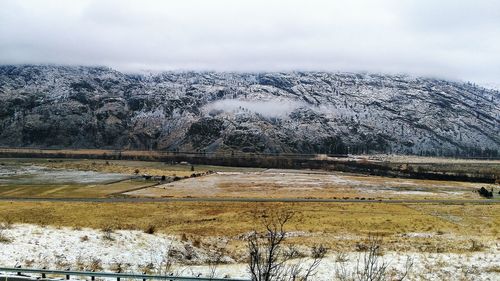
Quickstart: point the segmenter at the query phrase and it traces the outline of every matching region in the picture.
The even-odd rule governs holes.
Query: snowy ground
[[[335,172],[324,172],[301,170],[289,170],[269,169],[261,172],[219,172],[207,176],[192,178],[125,193],[130,196],[161,197],[188,197],[196,193],[196,197],[228,197],[257,198],[261,197],[272,198],[349,198],[364,197],[374,199],[480,199],[479,194],[472,192],[483,186],[493,189],[493,185],[461,182],[421,180],[417,179],[400,179]]]
[[[0,184],[10,185],[11,184],[70,184],[93,184],[111,182],[125,179],[131,176],[115,173],[102,173],[91,171],[84,171],[60,169],[53,169],[45,167],[33,165],[0,165]]]
[[[173,261],[174,265],[170,270],[176,274],[188,276],[209,276],[210,268],[207,264],[213,256],[212,250],[194,246],[191,242],[182,240],[176,237],[160,234],[147,234],[140,231],[121,230],[106,234],[101,230],[45,227],[25,224],[18,224],[2,231],[2,236],[8,238],[10,242],[0,243],[0,266],[12,267],[19,264],[25,267],[59,269],[116,271],[119,266],[123,271],[139,273],[148,268],[151,273],[162,274],[168,260]],[[404,253],[386,252],[381,258],[388,262],[390,270],[396,273],[404,268],[407,256],[412,257],[414,265],[408,280],[500,280],[500,244],[494,241],[485,251],[459,254],[439,253]],[[331,253],[320,265],[314,280],[334,280],[335,272],[343,267],[353,270],[361,253],[345,253],[341,260],[338,253]],[[245,264],[237,263],[229,257],[223,257],[226,264],[218,266],[216,273],[217,277],[248,278],[247,268]],[[306,258],[295,262],[305,265],[311,260]]]

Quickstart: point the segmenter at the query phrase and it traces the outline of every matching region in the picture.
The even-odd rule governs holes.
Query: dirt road
[[[299,203],[305,203],[309,202],[314,203],[391,203],[395,204],[414,203],[448,204],[500,204],[500,200],[476,199],[478,200],[460,200],[456,199],[444,200],[374,200],[348,199],[325,199],[303,198],[199,198],[192,197],[188,198],[0,198],[0,202],[12,201],[21,202],[78,202],[101,203],[128,203],[146,203],[169,202],[250,202],[266,202]]]

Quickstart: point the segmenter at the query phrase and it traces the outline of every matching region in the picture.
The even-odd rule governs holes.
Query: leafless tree
[[[370,236],[368,240],[368,248],[363,257],[361,265],[359,259],[357,263],[356,273],[359,281],[381,281],[385,279],[388,263],[381,258],[381,251],[382,239],[378,237],[374,236]]]
[[[322,246],[313,247],[312,252],[312,261],[308,267],[304,267],[305,263],[300,262],[296,263],[289,262],[295,258],[297,251],[285,249],[283,243],[287,237],[287,233],[285,230],[285,224],[291,220],[295,213],[288,211],[269,214],[265,213],[261,216],[265,230],[261,233],[254,231],[248,239],[249,261],[249,270],[253,281],[273,281],[296,280],[304,281],[313,276],[316,270],[326,253],[326,249]]]
[[[262,235],[256,231],[251,234],[248,240],[249,258],[249,270],[254,281],[264,281],[281,280],[284,274],[285,264],[287,257],[283,250],[282,244],[286,237],[286,234],[284,226],[293,216],[293,212],[285,212],[277,214],[263,214],[262,216],[265,229],[265,233]]]

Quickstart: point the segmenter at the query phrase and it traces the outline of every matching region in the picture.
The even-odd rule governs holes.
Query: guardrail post
[[[19,266],[15,266],[15,268],[19,268],[20,269],[21,267],[21,265],[17,265]],[[19,273],[18,271],[17,274],[19,277],[21,274],[20,270]]]
[[[45,279],[46,277],[46,273],[44,272],[42,272],[42,279]],[[45,267],[41,268],[44,270],[47,268]]]
[[[120,277],[117,277],[117,281],[120,281]]]

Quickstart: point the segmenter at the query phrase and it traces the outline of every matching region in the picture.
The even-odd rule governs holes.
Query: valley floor
[[[319,267],[314,280],[334,280],[337,270],[353,270],[364,251],[358,247],[372,234],[383,238],[383,259],[389,263],[391,272],[396,275],[403,271],[408,255],[414,263],[409,280],[500,280],[500,202],[498,195],[498,185],[460,182],[403,179],[336,172],[225,167],[132,161],[27,159],[0,159],[0,265],[10,267],[18,264],[24,267],[84,270],[122,271],[160,273],[173,272],[181,275],[206,276],[211,274],[215,257],[223,253],[221,262],[216,271],[218,277],[247,277],[247,239],[253,231],[263,231],[263,219],[272,213],[291,212],[295,215],[286,226],[289,233],[285,246],[294,245],[299,251],[298,259],[291,262],[306,264],[311,261],[310,247],[321,244],[328,248],[328,254]],[[276,199],[296,198],[301,199],[357,199],[356,203],[347,200],[340,202],[255,202],[251,198]],[[190,201],[143,202],[138,201],[119,202],[112,199],[194,199]],[[495,190],[495,199],[483,199],[475,190],[483,186]],[[171,183],[144,179],[141,175],[179,177]],[[480,168],[497,170],[497,163],[484,162]],[[204,201],[200,199],[246,199],[242,201]],[[469,167],[471,163],[464,163],[460,170]],[[193,173],[205,173],[201,176],[190,177]],[[72,197],[88,202],[71,201]]]

